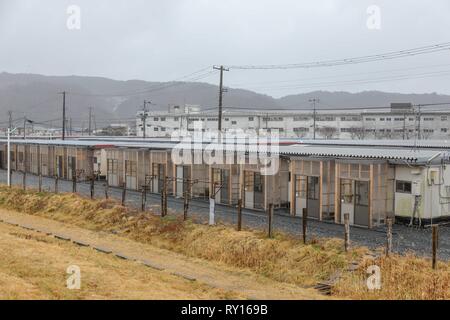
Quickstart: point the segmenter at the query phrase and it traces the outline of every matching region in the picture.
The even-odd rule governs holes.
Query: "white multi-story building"
[[[281,137],[289,138],[324,139],[450,139],[450,111],[418,111],[410,106],[399,108],[393,105],[392,107],[383,109],[351,110],[342,111],[338,110],[316,111],[309,110],[269,112],[260,111],[232,112],[225,110],[222,117],[222,127],[224,131],[232,129],[254,130],[258,132],[265,132],[278,131]],[[194,131],[194,127],[201,127],[205,131],[218,130],[218,112],[201,112],[198,108],[174,106],[165,112],[137,112],[137,136],[144,137],[144,128],[146,137],[170,137],[172,132],[176,130]],[[145,120],[145,127],[142,125]]]

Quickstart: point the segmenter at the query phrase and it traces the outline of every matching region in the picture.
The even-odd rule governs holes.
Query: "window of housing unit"
[[[154,117],[153,121],[154,120],[155,121],[159,121],[159,118],[158,117]]]
[[[174,117],[174,121],[179,121],[179,117]]]
[[[448,129],[446,128],[441,128],[441,132],[443,133],[447,133],[448,131]]]
[[[376,121],[376,118],[365,118],[365,121]]]
[[[166,121],[166,118],[165,117],[161,117],[160,121]]]
[[[393,119],[391,118],[386,118],[386,121],[391,121]]]
[[[424,129],[423,132],[426,133],[434,133],[434,130],[432,129]]]
[[[232,125],[236,125],[237,123],[237,121],[232,121]]]
[[[248,121],[254,121],[254,117],[248,117]]]
[[[229,121],[229,118],[225,118],[225,121]]]
[[[107,159],[107,169],[108,175],[115,174],[119,173],[118,172],[118,160],[116,159]]]
[[[448,119],[448,117],[446,116],[441,116],[441,121],[447,121]]]
[[[412,183],[409,181],[396,181],[396,192],[398,193],[402,193],[411,194],[412,187]]]
[[[434,118],[432,117],[426,117],[425,116],[424,121],[434,121]]]
[[[158,127],[154,127],[154,130],[155,132],[160,130],[159,129]]]
[[[406,119],[404,118],[394,118],[394,121],[403,121]]]
[[[163,127],[162,126],[161,131],[165,132],[167,130],[165,129],[167,128]]]

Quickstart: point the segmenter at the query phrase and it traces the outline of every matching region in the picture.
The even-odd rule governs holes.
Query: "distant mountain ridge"
[[[108,123],[121,122],[134,119],[136,112],[142,108],[144,98],[153,102],[149,109],[158,110],[166,110],[169,104],[189,104],[200,105],[205,108],[217,106],[218,96],[218,87],[212,84],[192,82],[182,83],[166,83],[137,80],[122,81],[99,77],[75,76],[48,76],[33,74],[14,74],[2,72],[0,76],[0,107],[1,123],[7,121],[7,110],[13,110],[13,118],[20,118],[25,115],[30,119],[37,121],[46,121],[61,118],[62,97],[58,93],[65,91],[69,92],[66,99],[67,111],[67,117],[73,119],[74,125],[87,126],[89,107],[93,107],[96,122],[100,126]],[[284,109],[310,109],[310,98],[319,98],[321,102],[317,104],[317,108],[351,108],[371,106],[388,106],[392,102],[411,102],[416,104],[450,102],[450,95],[428,94],[410,94],[390,93],[375,91],[368,91],[357,93],[318,91],[287,96],[277,99],[270,96],[242,89],[229,88],[224,97],[224,105],[236,107],[249,108],[253,110]],[[162,90],[150,90],[161,87],[167,87]],[[111,97],[112,92],[118,94]],[[140,92],[136,95],[131,94]]]

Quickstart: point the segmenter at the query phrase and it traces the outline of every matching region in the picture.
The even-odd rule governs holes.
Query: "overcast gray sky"
[[[311,1],[289,0],[114,0],[48,0],[44,1],[26,0],[0,0],[0,71],[15,73],[37,73],[49,75],[80,75],[101,76],[124,80],[139,79],[154,81],[168,81],[215,64],[235,65],[296,63],[368,55],[450,41],[450,0],[387,0],[383,1],[347,0],[323,0]],[[274,71],[246,71],[234,70],[225,74],[225,85],[246,88],[278,97],[284,95],[316,90],[345,91],[379,90],[408,93],[436,92],[450,94],[450,51],[404,59],[329,68]],[[69,5],[78,5],[81,10],[81,30],[69,30],[66,25],[69,16],[66,11]],[[367,7],[377,5],[380,9],[380,29],[369,29]],[[218,83],[217,74],[202,81]],[[410,79],[392,81],[392,77],[397,76]]]

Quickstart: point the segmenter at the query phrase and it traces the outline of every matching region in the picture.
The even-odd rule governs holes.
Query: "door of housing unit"
[[[56,174],[59,178],[63,178],[64,173],[63,168],[63,156],[56,156],[56,170],[57,170]]]
[[[184,189],[184,167],[182,166],[177,166],[176,169],[176,197],[180,197],[179,198],[183,197]]]
[[[320,218],[320,194],[319,177],[313,176],[308,176],[307,179],[307,207],[308,217],[310,217],[318,219]]]
[[[344,214],[349,214],[349,219],[350,224],[354,224],[355,198],[355,184],[353,180],[347,179],[340,179],[340,202],[341,200],[340,209],[341,213],[340,218],[342,224],[344,221]]]
[[[221,186],[220,193],[220,202],[224,204],[228,204],[230,199],[229,198],[229,187],[230,175],[229,170],[223,169],[221,171],[221,179],[220,179],[222,187]]]
[[[244,202],[245,208],[253,209],[254,207],[254,173],[250,171],[245,171],[244,174]]]
[[[298,175],[296,175],[295,178],[295,187],[294,185],[295,191],[294,189],[295,196],[294,200],[295,204],[295,215],[298,216],[302,216],[303,212],[303,209],[307,207],[307,202],[306,198],[307,198],[306,192],[307,188],[307,180],[306,176]]]
[[[126,183],[126,187],[130,189],[137,189],[137,174],[136,161],[129,160],[125,160],[125,169]]]
[[[355,181],[355,201],[354,220],[354,224],[356,225],[368,227],[369,225],[369,181]]]
[[[119,183],[118,178],[118,160],[116,159],[108,159],[107,162],[107,173],[108,185],[113,186],[118,186]]]
[[[189,191],[188,188],[189,184],[187,180],[190,179],[190,175],[189,168],[188,166],[177,166],[176,169],[176,196],[182,198],[180,197],[184,197],[184,192]]]
[[[254,208],[257,209],[264,209],[264,197],[263,182],[263,178],[259,172],[254,172]]]
[[[152,176],[152,192],[155,193],[161,193],[163,189],[165,172],[165,168],[164,164],[153,163]]]
[[[76,158],[71,156],[69,156],[68,159],[68,179],[71,180],[72,180],[74,175],[76,175]]]

